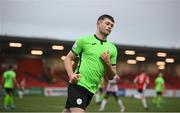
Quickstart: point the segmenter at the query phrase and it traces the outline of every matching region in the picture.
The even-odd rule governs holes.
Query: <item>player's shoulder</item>
[[[112,48],[116,49],[117,51],[117,46],[113,43],[109,41],[107,41],[108,45]]]
[[[6,70],[3,74],[6,74],[4,75],[11,73],[11,71],[10,70]]]

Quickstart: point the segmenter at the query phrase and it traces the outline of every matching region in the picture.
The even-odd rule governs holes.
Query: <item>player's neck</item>
[[[94,34],[97,35],[95,36],[101,40],[104,40],[105,41],[107,37],[108,36],[105,36],[99,33]]]

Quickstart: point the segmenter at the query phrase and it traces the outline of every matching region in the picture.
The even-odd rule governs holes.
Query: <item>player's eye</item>
[[[106,22],[106,25],[109,26],[110,25],[112,29],[114,25],[109,22]]]

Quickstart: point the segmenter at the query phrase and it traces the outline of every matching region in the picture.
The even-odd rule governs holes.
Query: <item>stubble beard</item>
[[[111,33],[105,33],[107,32],[100,31],[101,34],[105,37],[106,37]]]

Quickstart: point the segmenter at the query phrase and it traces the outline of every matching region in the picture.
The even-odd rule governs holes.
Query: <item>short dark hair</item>
[[[98,22],[100,20],[104,20],[106,18],[110,19],[114,24],[114,18],[112,16],[105,14],[103,15],[102,15],[98,18]]]
[[[12,70],[10,69],[13,69],[13,65],[9,65],[8,68],[8,69]]]

